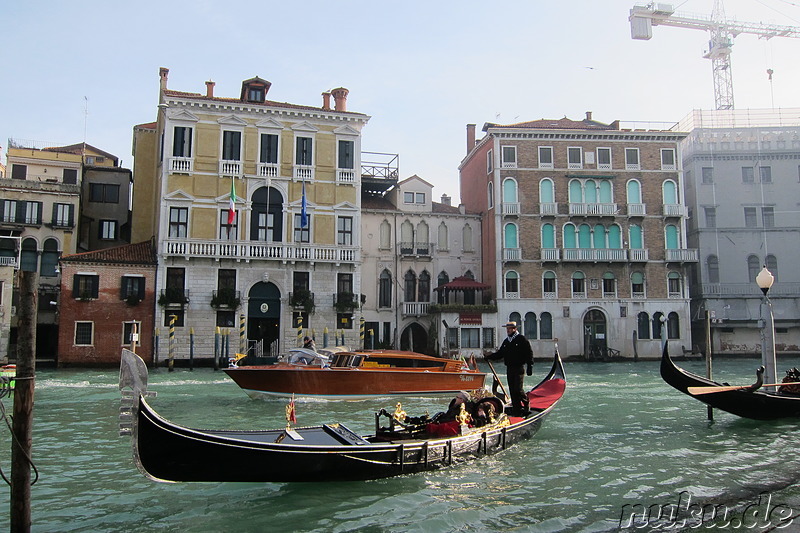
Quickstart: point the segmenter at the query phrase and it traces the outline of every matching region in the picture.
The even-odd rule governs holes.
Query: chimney
[[[328,111],[332,110],[331,109],[330,102],[331,94],[330,90],[322,93],[323,100],[323,104],[322,109]]]
[[[211,80],[205,82],[206,86],[206,96],[210,98],[213,98],[214,94],[214,90],[215,84],[216,83]]]
[[[445,194],[443,194],[441,198],[441,203],[447,206],[451,206],[451,197]]]
[[[335,104],[335,111],[346,112],[347,97],[349,93],[348,89],[340,87],[341,88],[334,89],[330,92],[333,96]]]
[[[591,111],[587,111],[586,114],[586,121],[591,121],[592,119],[592,113]]]
[[[160,88],[162,91],[167,89],[167,84],[169,69],[164,67],[159,68],[160,84]]]
[[[474,147],[476,140],[475,141],[476,133],[476,124],[467,124],[466,129],[467,127],[467,154],[469,154]]]

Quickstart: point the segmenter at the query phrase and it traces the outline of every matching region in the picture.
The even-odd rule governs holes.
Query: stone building
[[[676,131],[622,128],[619,121],[608,124],[595,121],[588,112],[584,120],[548,119],[505,125],[486,123],[483,138],[476,140],[475,125],[467,125],[467,154],[460,166],[461,198],[468,211],[483,213],[482,268],[484,280],[495,289],[499,320],[517,320],[538,356],[551,356],[556,339],[563,356],[579,355],[589,359],[660,356],[662,331],[674,349],[691,346],[687,270],[697,259],[697,252],[687,247],[684,189],[679,143],[686,135]]]
[[[690,211],[688,243],[699,250],[699,263],[692,270],[692,319],[694,343],[705,348],[707,325],[714,354],[760,354],[762,349],[762,294],[755,282],[755,277],[765,265],[776,278],[769,292],[775,319],[776,353],[783,354],[800,352],[800,272],[793,267],[800,259],[800,208],[800,109],[752,109],[740,110],[691,111],[675,128],[690,133],[683,143],[683,162],[686,173],[686,200]]]
[[[161,68],[156,121],[134,127],[134,182],[132,241],[155,238],[158,257],[156,327],[175,326],[175,358],[188,357],[190,328],[196,332],[196,351],[202,357],[213,355],[215,328],[242,333],[243,342],[235,342],[230,352],[250,349],[279,352],[297,344],[298,333],[337,329],[336,289],[346,285],[352,295],[361,294],[360,241],[361,131],[371,117],[347,110],[348,89],[339,88],[323,92],[321,106],[298,105],[267,99],[272,83],[257,77],[242,82],[240,95],[232,97],[214,95],[215,82],[207,81],[205,93],[182,92],[168,88],[168,69]],[[357,319],[343,324],[348,344],[358,339]],[[160,335],[162,353],[167,347],[166,335]],[[231,200],[236,214],[229,220]]]

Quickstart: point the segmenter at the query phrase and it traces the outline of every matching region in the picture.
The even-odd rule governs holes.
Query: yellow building
[[[161,68],[157,121],[134,127],[134,184],[132,240],[139,242],[155,236],[158,245],[160,302],[156,310],[156,326],[175,326],[174,357],[188,357],[190,327],[197,331],[195,350],[200,357],[213,355],[215,327],[232,328],[231,355],[261,341],[264,351],[276,352],[297,344],[297,333],[321,335],[326,326],[331,332],[346,327],[345,337],[354,344],[359,335],[352,316],[357,306],[342,305],[342,300],[356,302],[360,293],[360,243],[361,131],[371,117],[347,110],[347,89],[339,88],[323,92],[320,108],[267,100],[271,83],[258,77],[243,81],[238,98],[215,96],[213,81],[206,82],[206,93],[182,92],[168,89],[168,69]],[[160,353],[167,353],[168,335],[161,335]],[[236,211],[229,224],[229,204],[233,197]],[[240,325],[245,327],[244,337],[239,336]]]

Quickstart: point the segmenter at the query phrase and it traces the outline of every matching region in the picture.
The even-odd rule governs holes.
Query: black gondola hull
[[[693,395],[688,392],[688,387],[719,386],[725,385],[684,370],[675,364],[665,348],[662,358],[660,370],[663,380],[676,389],[710,406],[744,418],[759,420],[769,420],[800,417],[800,397],[774,392],[770,392],[757,390],[752,392],[745,389],[704,394],[700,395]]]

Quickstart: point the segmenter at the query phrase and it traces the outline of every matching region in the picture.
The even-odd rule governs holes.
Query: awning
[[[444,290],[486,290],[491,289],[490,285],[481,283],[467,277],[462,276],[455,278],[451,281],[433,289],[437,291]]]

